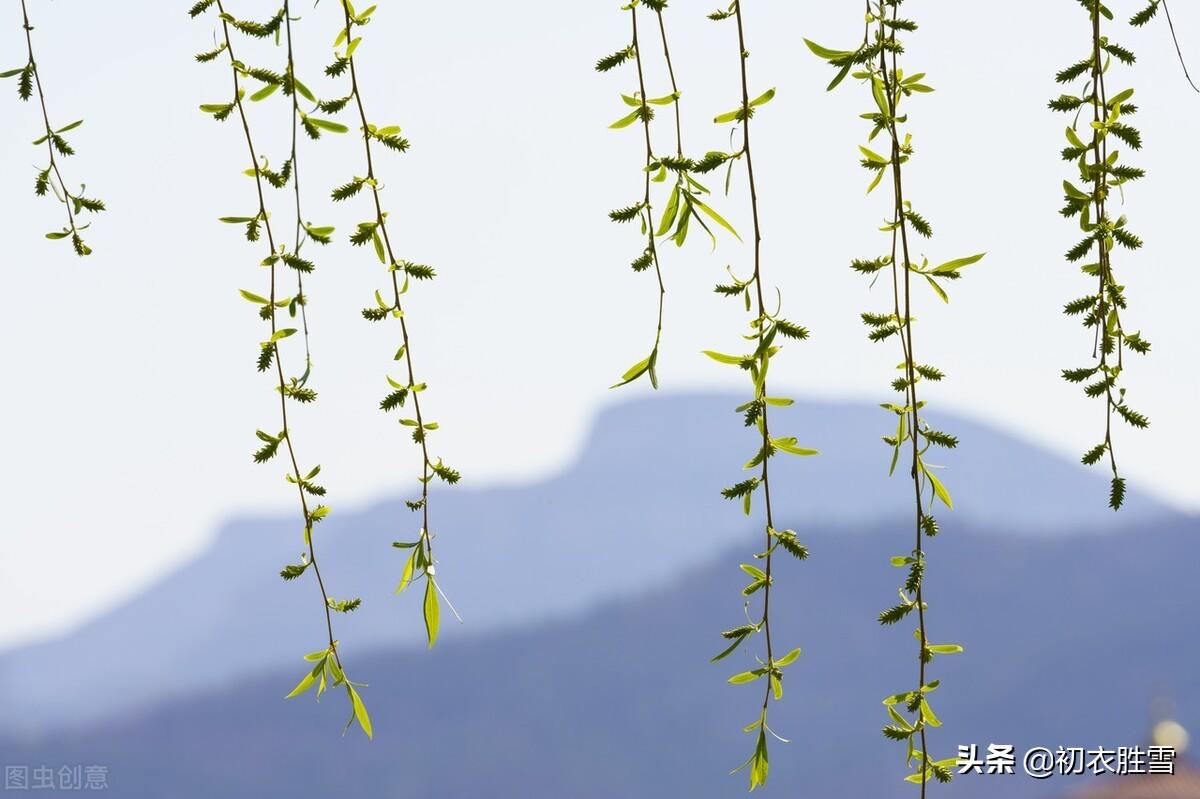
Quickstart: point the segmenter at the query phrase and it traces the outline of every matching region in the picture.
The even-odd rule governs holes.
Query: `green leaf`
[[[363,731],[369,739],[373,739],[373,733],[372,724],[364,704],[354,686],[347,682],[346,686],[352,704],[354,717],[358,722]]]
[[[431,648],[435,645],[438,635],[440,620],[440,614],[436,586],[433,576],[428,574],[423,606],[423,612],[428,641],[428,647]]]
[[[411,556],[407,559],[398,585],[394,592],[396,594],[402,593],[411,583],[415,565],[415,561],[417,553],[414,551]]]
[[[242,297],[251,302],[260,305],[266,305],[270,304],[270,300],[245,290],[239,290]]]
[[[858,146],[863,155],[871,162],[879,164],[889,164],[890,160],[864,146],[860,145]]]
[[[914,728],[893,706],[885,701],[887,708],[887,712],[894,722],[902,729],[908,731],[912,731]]]
[[[720,353],[714,351],[704,350],[703,354],[720,363],[735,365],[741,365],[747,358],[740,356],[733,356]]]
[[[760,729],[755,751],[750,766],[750,791],[767,783],[769,769],[766,736],[765,731]]]
[[[311,102],[315,103],[319,102],[313,94],[301,81],[293,77],[293,81],[295,88],[301,96]]]
[[[311,671],[307,673],[295,687],[285,698],[288,699],[298,696],[308,691],[314,684],[317,676],[325,666],[323,657],[316,667]]]
[[[976,263],[985,257],[986,253],[981,253],[971,256],[957,259],[947,262],[936,267],[932,270],[934,274],[939,274],[952,273],[962,268]]]
[[[814,456],[820,454],[819,450],[806,448],[797,446],[795,438],[788,437],[786,438],[772,439],[771,443],[779,450],[786,453],[801,456]]]
[[[757,580],[762,581],[766,581],[766,574],[761,570],[754,566],[747,564],[740,564],[740,568],[745,572]]]
[[[924,275],[924,276],[928,283],[935,292],[942,300],[945,303],[949,303],[949,296],[938,282],[929,275]]]
[[[889,116],[889,106],[884,94],[884,87],[881,80],[877,77],[872,76],[872,89],[873,97],[882,116],[886,118]]]
[[[765,104],[771,101],[774,97],[776,93],[776,88],[771,88],[750,102],[750,107],[757,107]]]
[[[616,388],[629,384],[651,369],[651,365],[656,353],[652,353],[651,355],[631,366],[622,376],[621,381],[609,387]]]
[[[694,196],[692,196],[691,202],[715,222],[724,228],[740,241],[742,241],[741,237],[733,227],[723,217],[710,207]]]
[[[781,658],[774,661],[774,665],[780,668],[790,665],[800,657],[802,650],[799,648],[795,648]]]
[[[760,679],[766,672],[760,668],[756,670],[743,672],[732,676],[728,679],[728,683],[734,685],[750,683]]]
[[[269,97],[279,88],[279,84],[269,83],[250,95],[249,99],[253,102],[258,102]]]
[[[739,647],[744,641],[748,634],[734,638],[727,648],[710,659],[710,663],[715,663],[725,658]]]
[[[724,113],[714,117],[714,123],[718,124],[722,124],[739,120],[745,112],[741,108]]]
[[[940,719],[934,712],[926,700],[922,699],[920,703],[921,717],[929,727],[939,727],[943,724]]]
[[[953,501],[948,491],[942,483],[932,472],[922,464],[922,470],[928,478],[937,498],[941,500],[949,509],[953,509]]]
[[[1109,107],[1113,107],[1126,101],[1134,95],[1134,89],[1129,88],[1108,99],[1107,103]]]
[[[810,50],[812,52],[819,57],[828,60],[841,58],[851,54],[851,51],[839,51],[824,47],[806,38],[802,40]]]
[[[620,129],[628,127],[638,119],[641,112],[640,108],[621,118],[609,125],[609,129]]]
[[[869,194],[880,184],[885,173],[886,170],[880,169],[876,171],[876,175],[872,182],[869,185],[866,193]]]
[[[845,78],[849,73],[852,66],[852,62],[848,62],[843,65],[833,80],[827,85],[826,92],[831,91],[837,87]]]
[[[318,128],[329,132],[338,133],[345,133],[350,130],[346,125],[328,120],[318,118],[309,116],[307,118],[308,122]]]
[[[679,208],[679,199],[682,191],[677,183],[673,188],[663,212],[658,229],[655,233],[656,237],[665,236],[670,229],[677,216]]]
[[[372,231],[372,236],[373,246],[378,259],[382,263],[386,265],[387,263],[387,258],[385,252],[384,242],[379,234],[377,229]]]

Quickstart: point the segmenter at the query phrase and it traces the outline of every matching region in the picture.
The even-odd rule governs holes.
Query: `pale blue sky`
[[[71,137],[79,152],[65,167],[110,204],[88,237],[97,253],[83,262],[41,234],[59,225],[59,208],[31,194],[39,120],[4,83],[0,197],[8,269],[0,310],[7,390],[0,394],[6,497],[0,581],[10,612],[0,619],[0,644],[46,635],[107,606],[202,547],[221,519],[246,511],[293,510],[278,468],[252,465],[253,430],[277,428],[271,385],[252,369],[261,328],[236,289],[262,290],[261,251],[215,217],[248,212],[254,204],[239,129],[201,116],[195,106],[228,98],[227,66],[194,64],[191,55],[212,45],[213,19],[188,20],[184,4],[30,0],[42,73],[55,122],[88,119]],[[605,212],[637,198],[641,144],[636,130],[607,131],[635,84],[631,71],[597,75],[590,65],[627,41],[627,20],[614,1],[579,3],[562,12],[492,3],[402,3],[384,0],[360,51],[367,111],[381,124],[401,123],[414,145],[410,154],[380,158],[400,253],[439,268],[442,277],[410,295],[409,316],[430,414],[443,425],[435,447],[474,484],[518,480],[555,470],[569,458],[614,377],[646,351],[656,296],[650,279],[624,267],[639,247],[635,232],[609,224]],[[909,173],[910,195],[938,233],[924,251],[943,260],[987,249],[989,258],[956,286],[950,307],[924,302],[919,346],[950,375],[929,401],[985,420],[1074,458],[1099,435],[1103,409],[1057,378],[1058,369],[1086,361],[1090,339],[1058,309],[1088,287],[1061,258],[1077,230],[1059,217],[1063,118],[1045,110],[1055,70],[1087,52],[1087,23],[1075,2],[1022,2],[1007,5],[910,3],[924,29],[910,37],[908,64],[939,90],[909,105],[918,154]],[[882,250],[883,194],[865,198],[857,151],[870,98],[856,85],[825,95],[829,69],[805,51],[800,37],[847,47],[861,34],[857,4],[755,3],[747,8],[753,89],[779,88],[756,124],[768,280],[781,286],[789,315],[810,326],[814,339],[783,354],[773,377],[798,395],[886,400],[895,350],[868,345],[856,314],[887,303],[845,265]],[[1150,432],[1120,431],[1120,457],[1130,478],[1181,507],[1200,509],[1194,304],[1200,285],[1193,239],[1195,170],[1189,160],[1200,131],[1200,99],[1184,83],[1163,24],[1116,36],[1141,56],[1136,69],[1116,68],[1112,85],[1136,87],[1146,150],[1132,159],[1151,173],[1127,192],[1127,214],[1148,245],[1117,264],[1130,289],[1130,325],[1144,328],[1155,352],[1127,370],[1131,402],[1154,419]],[[319,255],[310,290],[320,404],[296,414],[295,433],[303,458],[322,462],[335,511],[411,485],[417,455],[393,421],[376,412],[395,339],[357,316],[384,274],[369,251],[354,251],[342,241]],[[699,238],[683,251],[666,251],[668,330],[659,368],[665,390],[738,385],[697,351],[735,347],[744,318],[710,291],[728,263],[744,267],[748,253],[726,243],[713,255]],[[690,152],[723,146],[727,133],[710,119],[737,104],[734,29],[705,21],[708,4],[675,0],[669,16]],[[309,215],[345,233],[368,214],[361,201],[331,208],[324,191],[362,171],[357,143],[347,138],[302,149]],[[323,3],[298,23],[308,84],[330,97],[342,90],[317,77],[335,30],[336,4]],[[257,138],[276,163],[285,158],[283,105],[276,100],[254,108]],[[0,21],[0,67],[18,66],[24,57],[15,2]],[[1200,8],[1174,8],[1178,27],[1200,63]],[[741,189],[716,204],[736,226],[749,227]],[[240,54],[276,66],[283,57],[267,45]],[[669,90],[657,65],[648,76],[654,95]],[[270,205],[286,219],[286,196],[275,194]]]

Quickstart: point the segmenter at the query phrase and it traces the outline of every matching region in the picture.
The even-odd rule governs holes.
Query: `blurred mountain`
[[[671,396],[618,404],[600,415],[574,463],[558,476],[530,484],[474,489],[467,484],[432,496],[441,582],[468,623],[443,630],[445,642],[483,638],[577,616],[613,598],[643,595],[713,561],[748,529],[738,507],[719,496],[719,489],[744,478],[739,466],[756,451],[755,434],[732,413],[739,400],[723,395]],[[317,588],[307,579],[286,584],[275,575],[301,551],[300,531],[292,518],[237,519],[224,527],[206,552],[126,603],[60,638],[0,654],[0,733],[29,734],[78,725],[296,664],[299,654],[324,646]],[[1024,547],[1038,547],[1067,533],[1095,534],[1180,516],[1133,489],[1120,516],[1105,508],[1107,487],[1103,476],[974,422],[946,415],[931,418],[936,427],[960,435],[964,446],[945,455],[945,479],[960,510],[940,515],[950,538],[967,523],[984,525]],[[823,451],[819,458],[778,458],[776,509],[803,534],[832,529],[851,539],[887,520],[907,518],[911,496],[903,479],[887,479],[887,452],[878,435],[889,432],[890,414],[874,406],[806,402],[773,411],[777,429]],[[364,607],[338,623],[349,661],[382,646],[413,645],[424,635],[415,599],[391,596],[404,557],[389,542],[414,538],[415,519],[397,499],[355,511],[340,507],[333,497],[334,514],[317,529],[323,568],[335,597],[362,591]]]
[[[104,764],[113,796],[138,799],[394,797],[405,799],[744,797],[744,775],[726,775],[748,752],[753,740],[739,729],[755,716],[761,686],[727,686],[724,678],[754,662],[745,649],[717,666],[706,661],[722,645],[717,631],[742,623],[739,563],[759,542],[743,525],[744,540],[707,557],[708,565],[642,584],[634,598],[612,599],[578,617],[473,637],[451,636],[432,653],[403,648],[347,657],[373,715],[377,737],[369,743],[357,730],[338,736],[347,712],[344,695],[283,701],[305,666],[297,659],[284,669],[77,730],[0,744],[4,764]],[[1153,700],[1169,695],[1181,722],[1200,722],[1200,603],[1195,602],[1200,520],[1171,518],[1124,528],[1109,535],[1012,536],[1007,529],[954,526],[931,542],[928,586],[930,634],[935,641],[963,643],[966,654],[936,659],[930,673],[944,682],[932,699],[946,726],[930,732],[931,751],[949,758],[959,744],[1110,747],[1143,745]],[[770,796],[912,798],[913,786],[902,783],[903,748],[882,738],[883,696],[912,686],[917,665],[910,624],[881,629],[873,616],[893,601],[900,574],[886,559],[909,548],[909,531],[895,527],[845,528],[823,525],[806,536],[813,555],[805,564],[783,558],[773,604],[779,646],[803,645],[806,653],[787,671],[785,701],[772,705],[771,725],[793,743],[772,743]],[[1038,799],[1063,795],[1080,784],[1080,778],[1032,779],[1019,775],[959,777],[953,793],[973,799]],[[507,577],[555,603],[557,580],[540,567],[510,566]],[[200,663],[214,665],[234,654],[232,642],[204,651]],[[580,575],[592,567],[581,554],[555,568]],[[682,556],[689,544],[680,538],[667,549]],[[129,652],[117,665],[136,662],[141,653]],[[650,547],[624,552],[630,560]]]

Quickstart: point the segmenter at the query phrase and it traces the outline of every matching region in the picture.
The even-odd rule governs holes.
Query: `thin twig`
[[[1181,67],[1188,82],[1192,89],[1200,94],[1200,89],[1192,79],[1189,73],[1188,69],[1175,29],[1168,5],[1167,0],[1162,0],[1163,7],[1168,23],[1169,28]]]
[[[421,543],[424,548],[427,564],[432,568],[434,561],[429,516],[429,485],[432,478],[431,470],[433,466],[428,449],[420,400],[420,392],[414,389],[416,383],[413,354],[407,322],[401,303],[401,290],[396,267],[399,263],[393,250],[381,201],[379,184],[375,177],[373,155],[368,121],[358,81],[354,56],[352,52],[347,59],[351,83],[351,91],[358,113],[362,134],[367,171],[366,181],[372,192],[377,229],[381,235],[388,260],[393,292],[393,305],[389,310],[399,313],[405,364],[419,434],[418,443],[422,452],[421,504],[422,520]],[[346,41],[352,41],[352,30],[353,20],[347,3],[342,2]],[[430,580],[433,572],[428,572]]]
[[[299,93],[296,88],[296,81],[290,9],[290,0],[284,0],[284,7],[287,56],[287,68],[292,110],[291,125],[291,145],[290,154],[295,202],[295,225],[293,254],[299,255],[304,239],[304,231],[301,201],[300,171],[297,140],[301,112],[299,106]],[[296,302],[299,307],[305,352],[306,376],[312,365],[310,340],[302,271],[297,268],[297,298]]]
[[[916,365],[913,337],[910,257],[903,187],[901,140],[896,126],[898,86],[896,82],[898,74],[896,50],[893,46],[891,68],[889,73],[886,48],[880,51],[880,69],[889,111],[887,124],[892,143],[891,157],[894,194],[894,219],[899,235],[900,253],[896,251],[896,235],[893,231],[892,269],[895,312],[902,326],[901,340],[905,358],[906,402],[909,408],[910,437],[912,446],[911,477],[913,482],[915,502],[915,537],[914,556],[918,563],[924,563],[923,540],[923,520],[925,515],[920,457],[921,425],[917,392]],[[919,659],[918,690],[926,684],[926,666],[925,652],[928,642],[924,607],[922,579],[916,585],[915,600],[918,616]],[[924,710],[919,706],[917,712],[922,757],[920,797],[925,799],[929,772]],[[885,28],[885,14],[881,13],[879,19],[879,35],[881,40],[886,36],[895,42],[895,30]],[[893,6],[893,19],[898,13],[898,8]],[[902,269],[902,283],[897,280]],[[902,257],[903,263],[898,262],[897,255]]]
[[[637,6],[631,3],[630,8],[632,27],[632,40],[636,63],[643,114],[642,119],[645,140],[644,201],[647,219],[647,244],[655,270],[659,290],[658,305],[658,315],[653,353],[657,353],[661,341],[664,317],[664,307],[666,291],[655,238],[655,227],[651,202],[651,180],[652,176],[650,166],[654,160],[651,138],[651,123],[644,78],[642,58],[638,35]],[[661,24],[661,11],[658,17]]]
[[[73,197],[62,175],[55,149],[55,132],[50,122],[40,72],[34,54],[32,39],[33,27],[30,23],[25,0],[21,0],[21,7],[28,57],[28,65],[32,72],[38,96],[44,128],[46,146],[49,157],[50,169],[58,183],[57,189],[61,192],[61,198],[65,206],[68,220],[68,226],[76,252],[82,256],[90,253],[90,249],[80,241],[72,204]]]
[[[741,2],[736,2],[735,7],[738,36],[742,106],[746,111],[743,123],[743,152],[745,156],[751,203],[754,239],[754,278],[759,324],[759,343],[761,348],[764,335],[762,320],[768,317],[763,292],[761,245],[762,240],[757,191],[751,148],[750,127],[750,99],[747,69],[748,52],[745,44],[744,27]],[[770,605],[772,582],[773,548],[772,532],[774,528],[769,471],[769,457],[764,457],[761,466],[761,484],[763,488],[766,520],[765,531],[765,545],[762,627],[765,637],[767,668],[774,665],[772,632],[770,622]],[[768,452],[771,445],[768,421],[768,403],[763,403],[761,410],[761,435],[763,451]],[[764,720],[772,692],[772,680],[768,678],[764,694],[763,705]],[[762,385],[762,396],[768,396],[765,379]]]
[[[307,502],[303,485],[304,479],[299,466],[287,413],[287,383],[282,363],[282,353],[277,341],[270,345],[274,352],[283,436],[287,449],[304,521],[309,559],[322,596],[329,650],[340,670],[342,666],[334,635],[329,597],[319,567],[312,528],[314,524]],[[221,14],[222,31],[231,66],[235,103],[241,122],[254,174],[259,210],[271,256],[276,254],[275,240],[266,207],[263,183],[249,122],[243,105],[239,74],[227,20],[222,0],[217,0],[217,6]],[[277,265],[273,258],[270,268],[270,321],[272,336],[277,332],[276,303]]]

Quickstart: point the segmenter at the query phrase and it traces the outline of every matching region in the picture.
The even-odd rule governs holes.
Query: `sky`
[[[253,366],[263,328],[237,289],[264,292],[263,252],[216,218],[253,213],[255,203],[241,131],[200,114],[198,104],[229,100],[228,66],[191,59],[214,44],[214,16],[189,20],[185,4],[29,0],[39,66],[55,125],[83,117],[65,173],[109,204],[87,236],[96,253],[83,261],[42,234],[60,226],[61,206],[32,196],[40,121],[9,80],[1,85],[0,214],[5,221],[6,290],[0,294],[5,390],[0,393],[0,480],[6,488],[0,566],[0,647],[52,635],[128,597],[207,545],[225,518],[295,511],[279,467],[253,465],[254,429],[279,429],[272,385]],[[383,0],[357,54],[368,115],[379,124],[400,124],[414,145],[408,154],[378,156],[399,256],[437,267],[439,278],[410,292],[406,311],[428,415],[441,424],[432,449],[465,474],[464,486],[526,481],[558,470],[575,458],[593,413],[617,397],[607,387],[650,348],[657,292],[651,277],[626,267],[641,247],[636,230],[610,224],[606,212],[639,199],[643,145],[637,130],[609,131],[637,82],[632,70],[595,74],[594,60],[628,43],[628,18],[615,2],[573,3],[568,12],[496,3],[407,3]],[[917,154],[906,174],[909,197],[936,229],[918,251],[936,262],[987,251],[945,306],[928,295],[918,305],[920,350],[950,376],[927,399],[1074,458],[1102,436],[1103,408],[1058,378],[1059,369],[1087,364],[1091,337],[1059,310],[1090,287],[1061,256],[1078,239],[1078,227],[1060,217],[1064,117],[1047,111],[1055,71],[1088,53],[1088,21],[1075,2],[1021,0],[999,10],[979,2],[905,4],[922,29],[908,37],[907,64],[938,90],[908,104]],[[786,348],[772,369],[777,386],[799,396],[886,402],[897,352],[867,343],[858,313],[887,306],[882,283],[873,290],[847,264],[883,253],[884,191],[868,196],[856,146],[863,142],[870,93],[852,81],[826,95],[830,69],[807,52],[801,37],[848,49],[862,36],[858,4],[747,2],[751,91],[778,90],[754,121],[767,281],[779,287],[787,315],[812,329],[811,342]],[[1129,401],[1152,417],[1151,430],[1117,434],[1121,465],[1132,482],[1183,509],[1200,510],[1197,341],[1191,316],[1198,291],[1192,151],[1200,133],[1200,97],[1187,87],[1162,19],[1145,29],[1112,35],[1140,55],[1136,68],[1114,67],[1109,86],[1134,86],[1146,148],[1125,158],[1150,174],[1125,192],[1123,210],[1147,246],[1115,262],[1131,301],[1126,323],[1153,341],[1153,353],[1128,367]],[[327,190],[365,172],[354,136],[328,136],[300,150],[309,221],[338,226],[338,243],[314,254],[319,270],[307,281],[318,404],[296,410],[292,428],[303,461],[322,464],[334,512],[414,487],[420,460],[403,430],[377,410],[397,343],[394,326],[366,324],[358,314],[387,277],[369,249],[352,249],[343,236],[370,215],[365,195],[334,207]],[[700,349],[736,350],[745,315],[711,291],[728,265],[746,271],[750,252],[726,238],[715,251],[697,234],[683,249],[665,248],[666,332],[658,367],[663,391],[745,387]],[[726,147],[728,132],[711,121],[739,101],[735,28],[706,21],[707,4],[675,0],[667,16],[689,154]],[[296,26],[301,78],[322,96],[341,96],[344,87],[321,76],[338,23],[335,3],[303,8]],[[287,115],[279,96],[251,108],[255,137],[275,166],[286,158]],[[15,3],[0,26],[0,71],[22,65],[24,45]],[[1185,48],[1200,71],[1200,8],[1182,4],[1172,10]],[[744,233],[749,230],[748,195],[740,180],[712,204]],[[239,58],[278,69],[283,53],[270,43],[240,48]],[[669,92],[658,51],[650,48],[647,92]],[[278,191],[267,197],[277,225],[287,228],[288,196]],[[234,2],[231,12],[268,16],[269,3]],[[666,125],[655,130],[659,148],[674,149]],[[1118,3],[1121,18],[1142,5]]]

